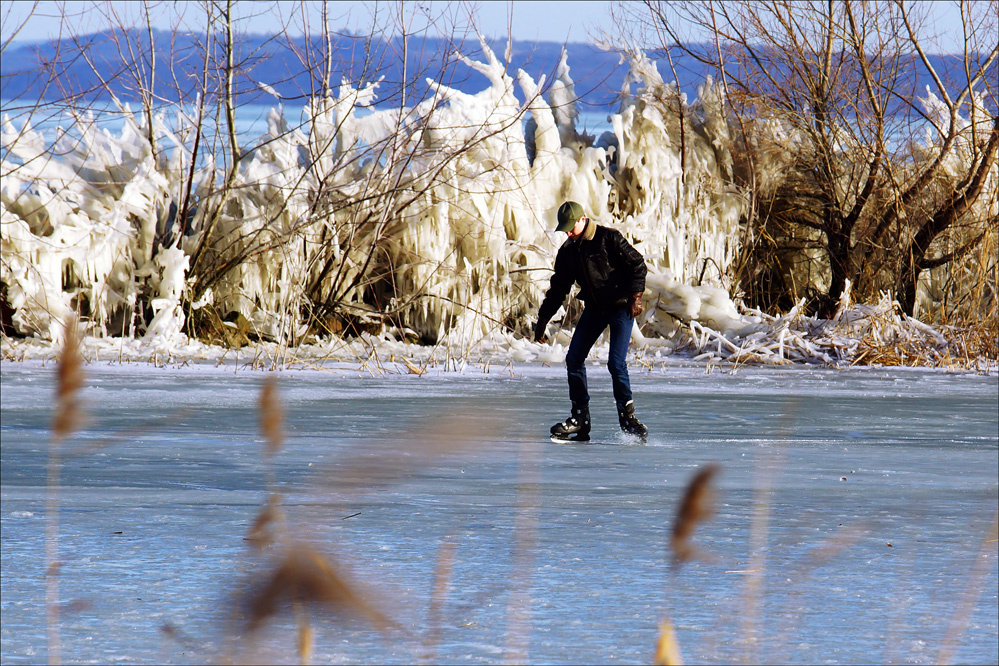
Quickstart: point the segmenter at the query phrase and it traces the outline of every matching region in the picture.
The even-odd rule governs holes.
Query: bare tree
[[[833,1],[663,2],[648,0],[639,8],[625,4],[621,11],[647,45],[685,58],[724,83],[733,125],[738,128],[736,177],[752,191],[751,241],[744,246],[746,271],[739,277],[750,303],[770,308],[811,292],[817,311],[829,314],[849,282],[857,299],[874,299],[880,290],[893,290],[907,314],[916,308],[917,286],[925,271],[944,266],[957,271],[957,263],[993,241],[996,231],[996,173],[999,118],[997,111],[997,2],[959,2],[964,52],[935,57],[924,3],[861,3]],[[995,299],[994,276],[989,299],[970,304],[967,314],[978,317],[980,306]],[[967,292],[972,286],[965,275],[962,288]],[[987,257],[978,277],[989,271]]]
[[[329,3],[297,5],[278,34],[266,40],[245,39],[241,11],[283,11],[288,7],[208,1],[183,8],[204,39],[191,40],[179,22],[168,35],[154,30],[151,13],[162,6],[147,2],[137,6],[140,30],[108,6],[103,15],[107,30],[95,35],[70,35],[57,59],[48,60],[43,75],[53,82],[70,111],[84,119],[95,95],[110,97],[128,131],[125,162],[111,163],[122,145],[110,146],[109,161],[91,148],[107,139],[82,122],[69,152],[52,157],[56,163],[67,156],[75,173],[35,170],[23,180],[23,194],[3,202],[20,223],[51,183],[60,203],[73,188],[97,188],[107,209],[123,213],[130,232],[118,227],[115,242],[125,242],[110,274],[92,279],[87,257],[75,257],[61,280],[63,303],[103,326],[108,317],[100,300],[132,311],[112,327],[118,332],[149,330],[163,308],[182,307],[188,334],[218,337],[224,320],[240,314],[277,324],[257,334],[297,344],[309,327],[336,331],[365,319],[405,324],[401,316],[423,298],[449,299],[432,288],[434,271],[459,252],[431,257],[400,253],[399,235],[436,202],[431,192],[446,182],[452,187],[463,159],[519,124],[523,110],[517,101],[503,109],[502,122],[482,122],[447,116],[447,101],[460,77],[481,65],[460,57],[465,34],[441,17],[414,17],[425,8],[397,2],[366,34],[334,33]],[[237,131],[237,109],[265,93],[280,103],[268,115],[268,133],[253,143]],[[275,48],[295,53],[299,63],[285,81],[258,81],[254,67]],[[98,83],[89,89],[66,74],[83,60]],[[414,266],[431,277],[404,287],[397,283],[400,273]],[[306,103],[304,118],[288,120],[282,103],[289,99]],[[492,80],[505,78],[504,68],[483,44]],[[183,253],[184,283],[180,293],[166,273],[179,266]],[[431,321],[420,334],[434,340],[441,329]],[[287,82],[304,80],[305,86],[289,95]],[[442,53],[427,53],[430,44],[443,44]],[[300,19],[304,37],[291,28]],[[130,205],[119,205],[128,190]],[[368,114],[365,128],[358,114]]]
[[[438,90],[421,83],[426,80],[454,84],[460,70],[455,41],[461,37],[454,26],[438,23],[435,28],[452,37],[444,53],[409,52],[414,48],[425,49],[425,35],[413,34],[409,27],[411,9],[399,3],[388,24],[361,36],[333,34],[328,24],[320,24],[320,39],[313,39],[309,26],[317,25],[304,6],[301,11],[304,39],[282,34],[308,77],[311,87],[300,94],[308,100],[309,135],[302,137],[298,126],[272,125],[269,140],[240,153],[242,159],[269,158],[288,141],[302,151],[300,163],[289,166],[285,184],[262,199],[252,184],[241,181],[227,182],[224,191],[241,190],[241,198],[253,200],[259,211],[270,211],[272,216],[252,225],[236,224],[237,232],[214,235],[215,227],[209,226],[198,247],[205,251],[195,255],[190,302],[197,301],[210,289],[230,280],[253,263],[274,265],[273,255],[283,253],[303,270],[301,288],[289,296],[288,313],[293,321],[303,317],[326,331],[355,326],[364,318],[391,318],[421,293],[401,293],[393,281],[398,270],[387,247],[393,244],[400,227],[426,206],[427,193],[448,177],[450,164],[520,119],[512,115],[502,128],[472,128],[464,144],[457,151],[443,151],[432,142],[413,138],[433,126],[444,99]],[[366,107],[376,88],[385,88],[378,101],[389,109],[371,109],[383,119],[384,133],[351,145],[346,126],[355,123],[353,106]],[[330,77],[335,65],[338,72],[349,73],[335,89]],[[304,196],[307,204],[298,208],[284,204]],[[222,309],[241,310],[236,302],[228,302]],[[322,19],[330,20],[326,3],[321,6]],[[399,72],[399,80],[386,80],[389,71]],[[238,72],[241,77],[253,76],[249,69]],[[301,211],[288,219],[288,210]]]

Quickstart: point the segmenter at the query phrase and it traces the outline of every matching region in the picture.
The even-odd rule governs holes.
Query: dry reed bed
[[[815,364],[839,367],[859,365],[910,366],[977,370],[999,360],[999,331],[993,319],[975,328],[947,326],[934,327],[901,313],[898,303],[886,294],[874,305],[852,305],[847,294],[836,314],[831,319],[820,319],[802,314],[804,299],[783,316],[775,317],[759,311],[752,311],[752,315],[762,320],[760,324],[747,327],[743,332],[726,334],[709,328],[696,321],[690,322],[676,349],[693,352],[693,361],[713,363],[789,365],[794,364]]]

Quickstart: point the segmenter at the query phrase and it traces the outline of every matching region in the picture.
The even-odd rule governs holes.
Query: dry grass
[[[785,365],[794,364],[820,364],[837,367],[865,365],[937,367],[976,371],[993,366],[999,359],[999,316],[996,307],[980,321],[968,326],[939,325],[935,328],[902,313],[890,294],[884,294],[878,303],[870,305],[852,304],[847,290],[843,296],[840,308],[831,319],[818,319],[803,315],[804,299],[782,317],[775,317],[752,309],[748,313],[761,320],[738,333],[724,334],[692,320],[686,325],[675,349],[695,353],[693,360],[713,363]],[[646,352],[658,349],[650,346]]]
[[[982,362],[999,361],[999,326],[993,321],[970,327],[941,326],[937,329],[942,339],[938,345],[927,344],[926,340],[897,337],[885,340],[870,336],[862,338],[858,343],[851,365],[870,365],[945,368],[968,370],[977,370]]]

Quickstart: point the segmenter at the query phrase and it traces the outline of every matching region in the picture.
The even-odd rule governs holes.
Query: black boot
[[[618,408],[619,421],[622,431],[627,434],[639,437],[643,441],[647,440],[648,430],[646,426],[639,421],[635,415],[634,401],[630,401],[623,407]]]
[[[570,417],[563,422],[552,426],[551,431],[552,439],[562,441],[589,441],[590,425],[590,418],[587,404],[580,406],[574,403],[572,408]]]

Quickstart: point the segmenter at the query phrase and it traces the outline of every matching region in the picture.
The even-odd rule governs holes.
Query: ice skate
[[[590,425],[590,419],[588,406],[581,406],[573,405],[570,417],[563,422],[556,424],[550,429],[552,442],[582,442],[589,441]]]
[[[625,434],[639,438],[643,443],[647,441],[648,433],[647,427],[639,421],[635,414],[635,407],[633,401],[629,401],[624,407],[618,409],[619,423],[622,430]]]

